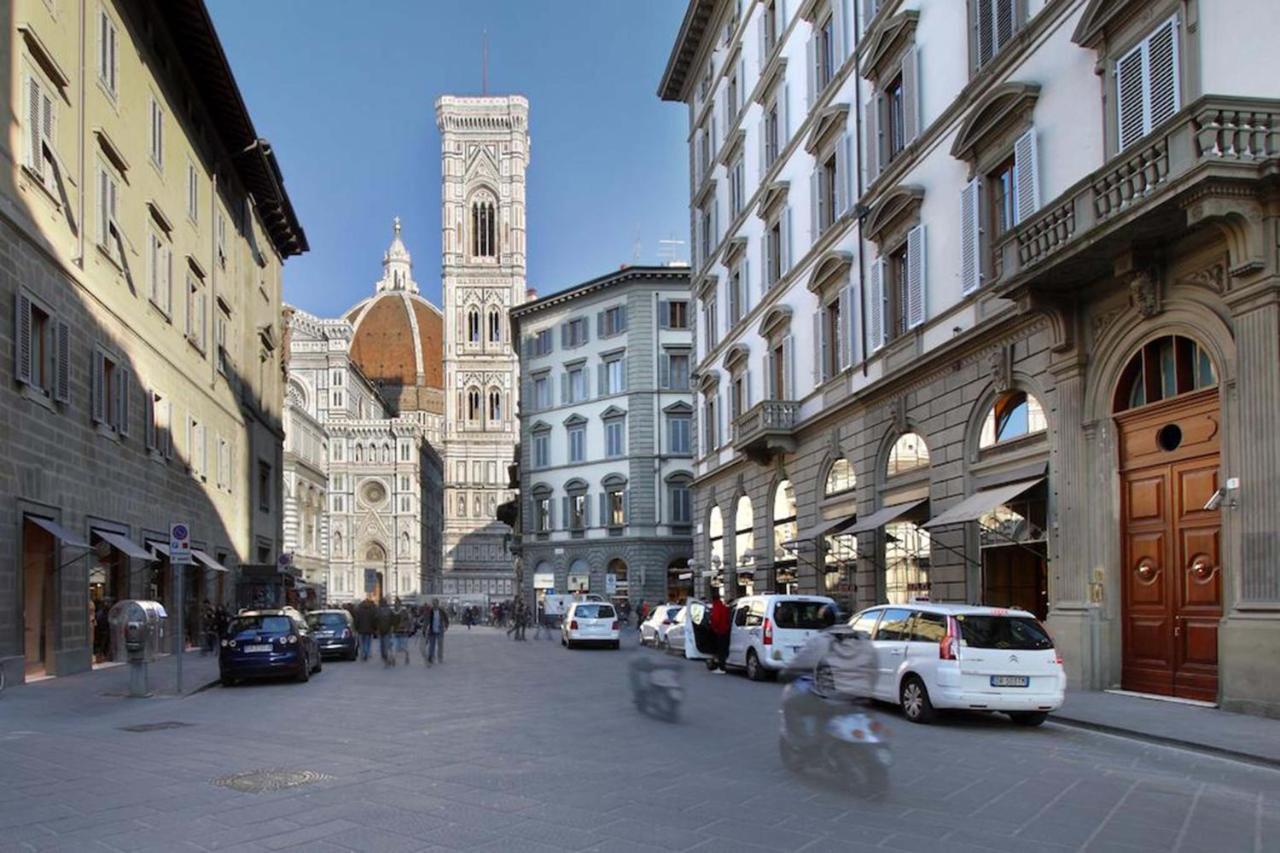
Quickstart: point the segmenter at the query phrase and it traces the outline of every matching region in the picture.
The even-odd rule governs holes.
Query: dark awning
[[[857,534],[875,530],[906,515],[925,503],[929,499],[925,498],[893,505],[883,508],[875,513],[861,519],[846,531],[849,534]]]
[[[791,548],[800,543],[844,532],[857,521],[857,512],[832,520],[825,520],[811,528],[798,532],[795,538],[781,544],[785,548]]]
[[[128,557],[148,560],[152,559],[152,554],[123,535],[115,532],[93,528],[92,532]]]
[[[926,522],[923,526],[927,529],[947,525],[976,521],[984,515],[1042,482],[1044,478],[1036,478],[994,488],[978,491]]]
[[[92,547],[55,521],[37,516],[28,514],[26,518],[52,535],[60,541],[62,546],[88,550]]]

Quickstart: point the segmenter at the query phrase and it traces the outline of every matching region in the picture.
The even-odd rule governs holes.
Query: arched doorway
[[[387,564],[387,553],[384,547],[376,542],[368,546],[365,552],[364,585],[364,594],[376,602],[384,596],[385,580],[384,571]]]
[[[605,583],[607,596],[616,603],[620,603],[628,598],[629,591],[628,568],[626,562],[620,558],[614,558],[607,563]]]
[[[776,592],[789,594],[795,591],[797,576],[797,558],[794,551],[786,547],[786,543],[793,543],[798,536],[797,514],[794,490],[789,480],[783,480],[778,483],[774,495],[772,519],[773,523],[773,556],[774,588]]]
[[[688,559],[683,557],[669,561],[667,568],[667,601],[676,602],[682,602],[693,596],[693,581]]]
[[[1218,690],[1218,622],[1221,617],[1220,513],[1212,499],[1220,487],[1220,404],[1216,372],[1206,351],[1190,338],[1170,335],[1147,342],[1133,355],[1123,371],[1112,401],[1118,436],[1121,506],[1122,686],[1126,689],[1216,702]]]
[[[735,556],[737,563],[735,568],[737,588],[735,592],[737,596],[752,595],[754,588],[754,578],[755,564],[752,501],[744,494],[737,501],[735,513]]]

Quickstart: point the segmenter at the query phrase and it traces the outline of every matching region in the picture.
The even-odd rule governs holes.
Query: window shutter
[[[562,508],[564,529],[570,529],[571,525],[570,497],[564,496],[562,499]]]
[[[569,404],[570,378],[568,372],[561,374],[561,405]]]
[[[904,142],[909,145],[918,137],[921,123],[920,100],[919,50],[913,46],[908,49],[904,56],[902,66],[904,129]]]
[[[1029,218],[1040,208],[1040,199],[1038,181],[1038,156],[1036,130],[1032,127],[1016,140],[1014,145],[1015,167],[1017,171],[1016,194],[1016,214],[1018,223]]]
[[[32,314],[30,298],[19,292],[16,297],[15,338],[16,379],[20,382],[30,384],[32,380],[33,368]]]
[[[825,380],[825,356],[826,344],[824,338],[823,308],[820,304],[818,309],[812,317],[813,329],[813,361],[812,370],[814,385],[819,387]]]
[[[780,157],[791,137],[789,126],[789,89],[785,77],[781,83],[781,90],[779,94],[779,117],[780,137],[778,143],[779,155]]]
[[[27,103],[28,147],[25,160],[27,166],[37,172],[41,171],[41,95],[38,82],[34,77],[27,77]]]
[[[626,391],[628,388],[628,377],[627,360],[625,356],[620,359],[621,365],[621,390]]]
[[[172,401],[166,400],[162,403],[161,426],[163,433],[161,441],[166,459],[172,459],[174,450],[173,443],[172,425],[173,421],[172,408]]]
[[[821,233],[822,212],[821,208],[821,167],[819,166],[810,174],[810,210],[811,242],[816,242]]]
[[[711,237],[708,243],[710,250],[707,260],[714,253],[720,242],[719,209],[718,198],[713,194],[710,200],[711,208],[710,229],[711,227]]]
[[[582,338],[579,345],[584,345],[588,343],[590,339],[589,334],[589,324],[584,318],[580,323]]]
[[[603,397],[608,393],[608,368],[606,364],[602,363],[598,366],[598,396]]]
[[[1178,19],[1173,17],[1158,27],[1147,39],[1147,84],[1149,88],[1149,122],[1148,131],[1159,125],[1176,113],[1180,106],[1180,91],[1177,36]]]
[[[795,377],[795,352],[793,335],[789,334],[783,338],[783,354],[782,377],[784,385],[781,395],[782,399],[789,400],[795,399],[797,391]]]
[[[766,10],[762,10],[762,14],[757,17],[756,25],[758,44],[758,72],[763,70],[768,54],[766,38],[765,20]],[[742,85],[742,81],[740,81],[740,86]]]
[[[562,341],[562,349],[567,349],[569,346],[569,323],[562,323],[560,328]]]
[[[768,170],[767,149],[767,117],[763,115],[758,125],[759,155],[759,175],[758,180],[763,180]]]
[[[523,341],[522,346],[522,354],[523,358],[528,359],[533,356],[534,340],[532,336],[526,336]]]
[[[877,9],[877,0],[862,0],[863,8],[863,13],[861,17],[861,25],[864,32],[868,24],[875,16]]]
[[[736,118],[740,114],[745,104],[746,90],[746,64],[745,59],[740,58],[738,66],[737,102],[733,106],[733,114]]]
[[[716,430],[716,448],[720,447],[724,445],[726,436],[725,429],[725,419],[724,400],[723,393],[718,391],[716,395],[716,413],[717,417]]]
[[[779,389],[775,388],[775,383],[774,379],[775,375],[774,358],[772,351],[767,351],[764,356],[764,389],[765,395],[764,399],[769,400],[774,400],[779,399]]]
[[[605,312],[602,311],[597,313],[597,334],[598,338],[602,338],[606,336],[605,319]]]
[[[741,270],[740,272],[744,314],[750,311],[753,304],[751,286],[749,261],[745,256],[741,263]]]
[[[833,221],[843,216],[848,210],[853,192],[850,181],[851,145],[851,138],[848,133],[843,133],[838,140],[836,146],[836,172],[835,177],[836,185],[835,189],[836,209],[831,213]]]
[[[599,495],[599,523],[601,527],[608,526],[613,520],[609,517],[608,506],[609,497],[608,492],[601,492]]]
[[[848,320],[852,312],[852,287],[845,287],[840,291],[838,299],[839,313],[839,319],[838,362],[842,370],[851,364],[851,341],[848,331],[849,327]]]
[[[879,134],[877,125],[878,115],[878,95],[864,106],[865,148],[865,156],[868,184],[879,175]]]
[[[926,286],[925,225],[920,225],[913,228],[908,232],[907,249],[907,328],[915,328],[923,324],[926,318]]]
[[[981,233],[980,220],[981,178],[974,178],[961,192],[961,280],[963,293],[969,294],[977,290],[981,284],[981,264],[980,259]]]
[[[149,391],[145,396],[145,404],[144,408],[145,418],[145,443],[146,449],[151,450],[156,449],[157,441],[156,416],[154,394]]]
[[[974,25],[976,34],[977,54],[977,63],[979,67],[983,66],[991,59],[995,52],[995,25],[993,11],[991,7],[992,0],[978,0],[974,4],[975,18]]]
[[[128,436],[130,432],[129,422],[130,418],[131,374],[129,368],[117,367],[118,383],[116,428],[121,436]]]
[[[834,38],[833,51],[836,68],[842,66],[847,55],[847,48],[848,42],[846,30],[848,17],[846,5],[850,0],[833,0],[832,4],[833,40]]]
[[[71,362],[70,327],[66,321],[58,320],[55,325],[55,356],[54,397],[57,402],[64,404],[70,404],[70,376]]]
[[[1146,107],[1144,93],[1143,68],[1143,53],[1144,43],[1140,43],[1116,62],[1115,72],[1117,89],[1118,139],[1119,149],[1123,150],[1146,133]]]
[[[588,495],[584,501],[583,514],[583,524],[584,528],[588,528],[592,526],[591,511],[591,503]],[[603,523],[604,518],[603,512],[601,518]]]
[[[815,39],[811,37],[806,44],[806,77],[807,81],[806,96],[806,112],[812,109],[816,99],[817,70],[816,66],[818,53]]]
[[[762,297],[774,283],[770,278],[772,268],[770,264],[768,234],[766,229],[766,234],[762,236],[761,241],[760,248],[762,271],[761,293]]]
[[[659,387],[664,389],[669,388],[671,384],[670,373],[670,356],[664,352],[659,355],[659,379],[658,381]]]
[[[784,275],[790,270],[792,261],[792,220],[791,209],[788,205],[782,215],[781,226],[781,270]]]
[[[885,298],[884,287],[885,265],[884,259],[879,259],[871,266],[870,301],[868,317],[868,336],[871,353],[883,347],[885,343],[885,326],[884,319]]]
[[[93,398],[92,417],[93,423],[102,423],[106,418],[105,371],[104,355],[96,349],[93,353],[92,372]]]
[[[658,305],[658,327],[661,329],[669,329],[669,301],[661,300]]]
[[[752,391],[752,377],[749,367],[744,371],[743,378],[744,396],[745,396],[743,412],[749,410],[754,403]]]

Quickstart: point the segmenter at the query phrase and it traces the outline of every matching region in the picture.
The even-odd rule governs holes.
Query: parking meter
[[[108,620],[111,631],[115,659],[124,658],[130,665],[130,697],[145,697],[150,695],[147,682],[147,669],[149,662],[155,660],[160,650],[167,615],[162,605],[155,601],[126,599],[118,602],[109,611]]]

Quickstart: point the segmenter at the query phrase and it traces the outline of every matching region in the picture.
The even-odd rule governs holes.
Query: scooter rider
[[[789,691],[783,714],[789,730],[797,738],[811,738],[831,717],[848,712],[850,704],[868,703],[873,696],[877,672],[872,644],[865,632],[853,630],[848,624],[839,623],[813,636],[787,666],[787,672],[793,676],[802,676],[807,683],[800,689]]]

